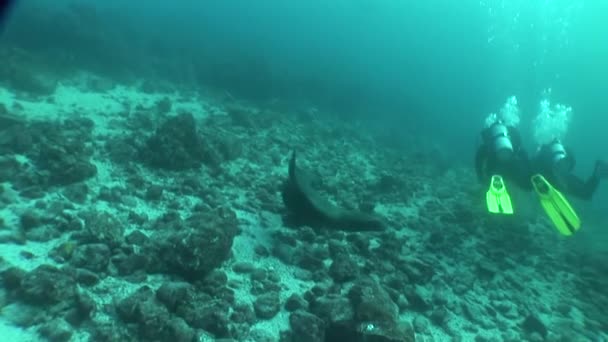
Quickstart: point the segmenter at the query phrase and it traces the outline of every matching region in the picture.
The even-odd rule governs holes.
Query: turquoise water
[[[446,1],[337,0],[333,1],[52,1],[17,1],[4,20],[0,35],[0,238],[2,331],[18,340],[210,340],[228,338],[238,341],[363,341],[371,335],[382,341],[407,341],[415,334],[418,341],[597,341],[608,333],[606,283],[608,186],[603,180],[591,201],[570,198],[584,225],[573,237],[561,237],[544,215],[536,197],[513,186],[514,217],[497,217],[484,211],[485,186],[475,179],[473,162],[480,132],[491,117],[514,121],[531,156],[542,141],[558,135],[576,156],[575,174],[587,180],[597,160],[608,160],[606,137],[608,105],[605,94],[608,75],[608,4],[604,1]],[[293,172],[292,150],[297,150],[299,172]]]

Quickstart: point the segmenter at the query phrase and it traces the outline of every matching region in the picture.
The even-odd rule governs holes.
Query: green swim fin
[[[493,213],[502,214],[513,214],[513,209],[510,197],[506,189],[502,176],[498,175],[493,175],[490,183],[490,187],[486,194],[486,201],[487,207],[489,212]]]
[[[578,216],[565,197],[557,190],[540,174],[537,174],[531,177],[532,184],[537,194],[539,195],[541,203],[545,211],[557,229],[562,235],[569,236],[575,233],[581,226],[581,221]]]

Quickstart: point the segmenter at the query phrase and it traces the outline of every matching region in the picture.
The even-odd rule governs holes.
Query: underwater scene
[[[0,0],[0,342],[40,341],[265,342],[520,342],[599,342],[608,340],[608,6],[607,0],[218,0],[194,1]]]

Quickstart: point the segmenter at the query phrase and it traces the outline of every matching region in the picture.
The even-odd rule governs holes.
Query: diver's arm
[[[570,174],[566,179],[567,185],[567,191],[574,196],[586,200],[590,200],[597,189],[599,185],[600,181],[600,176],[598,171],[597,163],[594,171],[587,181],[584,181],[574,175]]]

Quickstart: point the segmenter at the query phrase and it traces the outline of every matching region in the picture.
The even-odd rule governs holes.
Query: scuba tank
[[[501,120],[498,120],[485,130],[483,136],[485,144],[490,147],[490,151],[493,152],[497,159],[502,162],[507,161],[513,157],[514,149],[509,130],[506,125],[503,124]]]
[[[573,157],[568,152],[564,146],[559,139],[556,138],[549,143],[541,146],[540,152],[540,161],[544,164],[551,167],[551,169],[561,174],[569,173],[574,167],[575,161]]]

